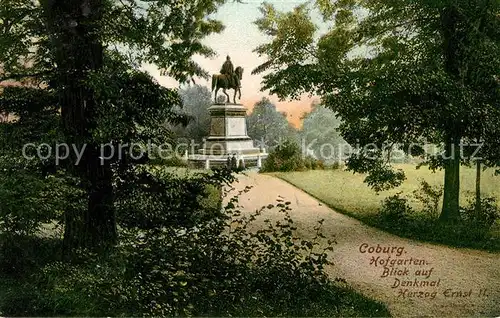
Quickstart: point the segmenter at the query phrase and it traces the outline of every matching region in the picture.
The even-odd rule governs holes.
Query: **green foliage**
[[[43,167],[38,166],[27,160],[8,153],[0,156],[0,272],[15,277],[23,277],[26,272],[43,265],[45,259],[52,259],[60,257],[60,251],[54,248],[55,243],[46,235],[47,231],[51,232],[58,228],[63,221],[64,212],[68,210],[81,210],[84,205],[82,201],[82,191],[74,184],[75,180],[61,173],[53,174],[43,173]]]
[[[403,229],[410,215],[414,212],[412,207],[408,203],[407,199],[401,197],[400,193],[393,196],[384,199],[379,215],[381,222],[389,226],[399,229]]]
[[[37,176],[31,171],[25,169],[26,163],[19,159],[2,156],[0,159],[0,169],[2,172],[2,178],[0,178],[0,233],[18,236],[27,236],[34,235],[38,231],[41,224],[54,218],[61,211],[61,207],[56,206],[57,198],[51,190],[54,190],[50,183],[51,179],[45,180]],[[50,196],[54,201],[50,202],[46,199]]]
[[[177,139],[189,145],[192,139],[196,142],[201,142],[203,138],[209,135],[210,125],[210,115],[208,109],[212,105],[211,93],[207,87],[197,85],[193,85],[180,90],[179,93],[182,99],[183,108],[178,110],[190,116],[190,121],[185,127],[179,126],[171,126],[172,131],[175,133]]]
[[[21,281],[27,278],[27,274],[36,272],[48,263],[60,260],[60,254],[56,252],[60,251],[61,243],[60,238],[36,236],[30,236],[12,235],[8,233],[2,233],[0,236],[0,279],[6,278]],[[17,304],[24,311],[24,315],[28,316],[30,308],[27,304]],[[2,301],[0,298],[0,312],[1,312]]]
[[[18,152],[26,141],[38,143],[49,140],[50,144],[65,143],[85,150],[78,164],[74,155],[56,164],[52,155],[41,163],[44,173],[61,173],[75,178],[72,182],[81,190],[79,201],[86,198],[88,209],[66,210],[65,222],[72,225],[65,228],[69,244],[78,243],[94,245],[113,243],[117,241],[114,220],[114,179],[125,179],[135,171],[134,166],[148,161],[148,154],[137,160],[138,150],[131,148],[133,144],[172,144],[172,135],[166,124],[186,124],[187,117],[177,111],[182,102],[177,91],[160,86],[148,73],[138,70],[143,64],[150,64],[161,70],[163,75],[168,75],[181,82],[187,82],[194,76],[207,77],[207,72],[191,59],[195,55],[210,57],[215,53],[201,41],[210,33],[223,31],[221,22],[208,18],[225,0],[197,1],[155,1],[115,0],[90,1],[81,0],[27,1],[7,0],[2,2],[0,13],[0,81],[17,80],[23,86],[5,89],[0,98],[0,112],[9,112],[17,121],[8,128],[17,138],[1,147]],[[99,146],[104,146],[108,152],[99,157]]]
[[[403,170],[394,170],[387,166],[383,166],[376,169],[372,170],[370,174],[365,178],[365,182],[376,191],[378,192],[390,189],[401,185],[406,178],[404,174]]]
[[[318,1],[312,2],[327,21],[326,31],[317,34],[307,9],[302,5],[287,13],[279,12],[269,3],[262,6],[262,17],[255,22],[261,32],[269,37],[269,42],[256,48],[256,52],[266,59],[253,73],[265,73],[263,87],[282,99],[295,98],[304,92],[321,96],[323,104],[337,113],[342,122],[340,129],[342,136],[349,144],[360,144],[361,157],[346,164],[354,172],[383,172],[386,177],[401,178],[399,173],[390,174],[380,170],[385,156],[383,151],[374,152],[365,146],[374,145],[380,150],[386,145],[417,145],[421,147],[426,144],[447,145],[463,140],[480,139],[484,144],[482,156],[492,165],[498,164],[498,138],[500,131],[496,123],[500,121],[499,100],[500,38],[499,1],[414,1],[410,4],[406,0],[388,1]],[[455,217],[458,213],[458,187],[449,182],[445,186],[447,202],[443,207],[454,207],[449,212]],[[437,167],[443,167],[452,174],[454,164],[449,160],[433,160]],[[393,186],[386,178],[374,177],[366,180]],[[424,160],[432,160],[420,153]],[[289,23],[294,18],[298,23]]]
[[[383,203],[377,218],[368,221],[391,232],[414,238],[423,238],[442,243],[458,246],[474,246],[489,249],[498,249],[498,243],[496,246],[491,244],[490,239],[491,235],[490,230],[493,224],[500,218],[499,209],[494,198],[486,198],[481,201],[481,205],[482,209],[478,212],[474,201],[470,201],[468,206],[461,208],[461,220],[455,223],[451,224],[439,221],[436,214],[429,214],[430,209],[435,209],[438,204],[434,201],[439,199],[443,189],[434,189],[424,186],[419,194],[423,199],[423,201],[426,205],[423,211],[415,211],[408,203],[408,199],[400,196],[400,194],[386,198]]]
[[[164,162],[165,165],[169,167],[187,167],[188,165],[188,163],[178,155],[173,155],[170,159],[166,159]]]
[[[288,140],[283,143],[277,146],[274,150],[270,152],[267,159],[266,159],[261,172],[273,172],[280,171],[284,172],[289,171],[297,171],[304,170],[305,166],[302,153],[298,144],[292,141]]]
[[[327,163],[334,162],[344,159],[349,155],[345,146],[348,146],[342,138],[338,129],[340,122],[334,112],[320,104],[313,104],[312,111],[304,115],[302,126],[300,133],[302,140],[308,148],[312,150],[316,158],[319,158]]]
[[[420,188],[413,191],[413,196],[423,204],[423,212],[428,214],[433,217],[437,218],[439,214],[439,204],[441,199],[443,195],[444,189],[442,186],[433,186],[426,181],[422,179],[420,181]]]
[[[255,104],[253,110],[247,118],[247,125],[248,135],[257,143],[261,146],[268,149],[274,149],[281,141],[296,137],[296,131],[288,121],[285,114],[278,112],[275,105],[271,103],[269,99],[263,98]]]
[[[165,226],[193,227],[198,224],[209,221],[220,215],[221,211],[220,202],[220,189],[223,185],[231,183],[235,178],[226,170],[216,170],[212,174],[196,173],[188,176],[184,175],[177,175],[162,168],[139,167],[126,179],[122,180],[117,186],[116,208],[117,210],[118,224],[124,228],[137,228],[143,230],[148,230]],[[208,204],[204,199],[214,195],[213,190],[217,197],[214,204]]]
[[[480,208],[477,207],[475,200],[470,200],[468,205],[462,208],[462,218],[464,222],[469,224],[473,228],[483,231],[485,235],[490,229],[496,221],[500,219],[500,210],[494,197],[486,197],[481,199]]]
[[[317,159],[310,156],[308,156],[304,158],[304,165],[306,169],[311,170],[321,170],[325,168],[323,161]]]
[[[113,53],[127,58],[132,67],[146,63],[155,64],[166,73],[182,81],[188,80],[191,75],[207,76],[207,74],[199,65],[192,61],[191,57],[196,54],[209,57],[214,55],[213,51],[200,41],[210,33],[223,31],[223,24],[207,17],[226,1],[218,0],[193,3],[189,1],[176,2],[156,0],[147,2],[128,0],[119,1],[105,0],[100,3],[99,27],[100,31],[98,40],[106,47],[113,48]],[[46,75],[54,70],[51,57],[55,45],[47,39],[52,35],[45,24],[46,14],[51,10],[68,10],[62,7],[50,7],[55,2],[44,2],[8,0],[2,3],[0,42],[0,60],[3,64],[2,77],[25,78],[33,74]],[[66,27],[71,24],[68,16],[61,15],[55,18],[60,32],[67,32]],[[83,13],[78,11],[73,13],[78,16]],[[90,12],[96,7],[89,7]],[[30,60],[34,63],[24,63]],[[170,21],[166,25],[163,21]]]
[[[113,58],[106,60],[107,64],[103,69],[91,74],[86,83],[89,89],[92,89],[97,107],[97,111],[95,115],[95,126],[92,132],[92,137],[91,141],[103,144],[120,142],[124,144],[133,143],[146,143],[150,142],[156,145],[172,140],[171,133],[165,126],[166,123],[177,124],[187,124],[187,117],[177,112],[175,107],[180,107],[182,101],[176,89],[168,89],[162,86],[150,75],[142,71],[130,70],[128,64]],[[118,158],[118,150],[115,157]],[[112,161],[117,161],[114,157]]]
[[[334,170],[343,169],[344,167],[343,163],[342,163],[338,161],[328,164],[324,164],[325,169],[329,169]]]
[[[253,71],[252,74],[259,73],[266,71],[271,71],[273,72],[264,76],[265,81],[261,91],[269,89],[272,94],[278,94],[278,96],[289,96],[298,98],[302,92],[307,91],[311,89],[310,83],[304,80],[303,76],[308,76],[312,70],[307,63],[311,58],[311,49],[313,49],[313,44],[314,34],[317,28],[310,20],[308,15],[309,11],[306,5],[299,5],[292,12],[284,13],[277,11],[272,4],[264,3],[261,7],[262,18],[258,19],[255,23],[261,32],[273,38],[271,42],[259,46],[253,51],[261,55],[268,55],[273,57]],[[279,68],[284,65],[291,67],[288,68]]]
[[[34,165],[32,161],[7,153],[0,157],[0,169],[1,173],[0,184],[0,235],[4,241],[14,241],[23,237],[31,237],[40,234],[43,225],[55,222],[62,222],[64,210],[80,207],[81,190],[75,186],[75,180],[62,173],[53,174],[44,172],[45,166]]]
[[[315,228],[315,236],[311,241],[300,239],[289,213],[291,203],[278,199],[277,204],[264,207],[250,215],[242,216],[237,197],[230,199],[223,215],[191,228],[160,224],[145,230],[131,227],[123,231],[121,243],[105,255],[82,252],[74,264],[52,262],[34,275],[28,284],[20,284],[8,292],[1,312],[11,315],[22,315],[151,316],[202,316],[275,316],[279,315],[296,316],[377,316],[389,314],[384,307],[355,294],[340,282],[333,284],[324,272],[324,266],[331,264],[327,254],[334,242],[329,242],[325,248],[318,249],[319,241],[324,237],[321,232],[322,220]],[[253,223],[269,209],[279,209],[284,218],[276,223],[265,220],[267,226],[257,231],[250,230]],[[24,305],[30,306],[29,312]]]
[[[287,140],[280,144],[273,150],[269,154],[263,165],[262,172],[288,172],[293,171],[316,170],[321,170],[325,168],[324,162],[311,156],[305,156],[297,143],[292,140]]]

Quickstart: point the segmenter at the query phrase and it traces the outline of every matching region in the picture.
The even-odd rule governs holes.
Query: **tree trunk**
[[[475,210],[478,215],[480,214],[481,210],[481,161],[477,159],[476,164],[476,188],[475,195],[476,193],[475,206]]]
[[[59,94],[61,109],[62,123],[66,138],[66,142],[80,151],[84,149],[82,157],[77,165],[77,157],[73,154],[66,163],[67,170],[78,177],[87,194],[87,209],[82,215],[81,211],[67,211],[65,217],[65,223],[64,247],[65,253],[80,247],[85,247],[93,249],[114,244],[117,238],[112,181],[113,173],[109,164],[100,164],[100,147],[93,140],[91,130],[95,128],[96,112],[96,103],[93,92],[85,82],[88,78],[89,73],[101,69],[103,65],[103,47],[98,37],[101,24],[102,10],[102,0],[46,0],[45,5],[47,21],[51,32],[55,62],[57,66],[56,76],[52,84]]]
[[[442,211],[440,216],[440,220],[448,222],[453,222],[459,220],[460,216],[459,209],[460,185],[460,159],[458,139],[451,139],[446,143],[445,152],[446,157],[444,166],[445,170],[444,185],[444,193]]]
[[[463,122],[458,118],[450,121],[444,131],[447,135],[445,149],[446,156],[444,164],[445,173],[443,205],[440,220],[448,222],[453,222],[460,219],[459,205],[460,185],[460,166],[461,160],[460,156],[459,145]],[[463,72],[461,63],[463,62],[459,47],[464,40],[461,30],[458,26],[461,23],[460,18],[461,16],[457,9],[454,5],[450,4],[444,7],[441,16],[441,33],[443,40],[443,46],[444,68],[448,75],[457,80],[463,85]],[[451,119],[452,114],[448,115]]]
[[[99,148],[89,149],[87,167],[89,175],[87,176],[90,180],[90,186],[88,190],[89,199],[88,202],[88,208],[86,212],[85,217],[83,233],[85,245],[92,248],[116,243],[116,224],[114,207],[113,174],[112,170],[109,165],[100,163],[99,154]]]

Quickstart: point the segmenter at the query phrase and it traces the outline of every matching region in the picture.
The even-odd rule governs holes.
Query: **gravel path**
[[[240,196],[240,202],[245,212],[252,212],[267,204],[275,204],[279,195],[287,201],[291,201],[291,214],[301,236],[310,238],[317,221],[324,218],[323,232],[328,239],[333,239],[337,241],[331,256],[335,265],[326,269],[329,275],[346,279],[348,284],[360,292],[387,305],[393,316],[398,317],[465,317],[476,316],[491,317],[500,316],[500,255],[467,249],[459,249],[425,243],[398,237],[368,226],[354,219],[338,213],[332,210],[301,190],[279,179],[266,175],[250,172],[247,176],[239,175],[239,182],[234,184],[235,190],[241,190],[248,186],[253,186],[252,190]],[[280,219],[280,213],[276,211],[266,211],[261,218]],[[264,223],[256,223],[256,228]]]

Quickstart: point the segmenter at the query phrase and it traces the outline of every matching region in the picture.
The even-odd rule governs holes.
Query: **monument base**
[[[233,155],[222,156],[214,155],[210,155],[197,154],[193,155],[188,155],[188,165],[190,168],[201,169],[206,169],[219,168],[223,167],[228,166],[228,157],[230,161]],[[237,154],[235,155],[237,167],[254,168],[261,168],[264,161],[267,157],[267,153],[259,153],[257,154]]]
[[[236,158],[238,166],[246,166],[244,167],[257,166],[259,169],[262,165],[262,160],[266,159],[267,155],[266,151],[254,147],[253,140],[247,135],[246,116],[246,108],[240,104],[214,104],[209,109],[211,118],[210,135],[206,138],[202,149],[199,150],[197,154],[188,155],[187,159],[190,165],[196,167],[201,167],[208,169],[227,165],[228,157],[230,161],[233,156]]]

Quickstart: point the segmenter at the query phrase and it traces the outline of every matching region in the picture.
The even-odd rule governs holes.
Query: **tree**
[[[285,114],[278,112],[275,105],[267,98],[263,98],[255,104],[251,114],[247,117],[248,131],[249,136],[263,147],[269,146],[272,148],[288,138],[295,138],[296,131],[288,121]]]
[[[130,175],[133,165],[144,162],[135,160],[137,153],[113,147],[134,142],[165,141],[169,134],[164,128],[164,121],[180,123],[185,121],[185,116],[180,116],[172,109],[181,103],[177,91],[162,87],[138,68],[144,63],[152,63],[169,75],[182,82],[196,76],[208,77],[207,73],[190,58],[194,55],[211,56],[215,53],[200,42],[206,35],[223,30],[221,23],[207,18],[224,0],[203,1],[77,0],[3,0],[0,9],[0,80],[29,80],[33,86],[7,90],[2,94],[1,109],[21,118],[36,119],[39,112],[52,110],[52,115],[59,119],[60,126],[48,126],[49,130],[59,130],[64,139],[59,141],[83,150],[81,161],[73,154],[54,170],[63,170],[76,178],[78,186],[85,190],[87,205],[83,214],[78,211],[66,211],[65,244],[69,250],[83,246],[93,248],[113,244],[117,240],[114,201],[117,174]],[[103,145],[109,146],[103,153]]]
[[[343,158],[347,154],[343,153],[345,142],[340,135],[338,128],[341,123],[334,112],[320,104],[316,103],[313,103],[311,112],[307,113],[303,116],[303,124],[300,133],[301,136],[306,145],[313,151],[316,157],[322,160],[338,160]]]
[[[177,137],[187,139],[188,141],[193,140],[197,142],[201,142],[203,138],[208,136],[210,132],[210,115],[208,109],[212,105],[211,93],[207,87],[195,85],[181,89],[179,93],[183,101],[182,112],[191,117],[189,124],[185,127],[179,126],[173,126],[172,130],[176,133]]]
[[[303,5],[288,13],[277,12],[272,5],[264,4],[261,9],[263,17],[255,22],[260,30],[270,37],[270,42],[256,48],[256,52],[268,60],[253,72],[266,72],[263,89],[268,89],[281,98],[296,97],[305,92],[319,95],[326,106],[338,113],[343,122],[340,129],[345,140],[351,144],[359,144],[361,149],[348,160],[348,167],[357,172],[371,172],[366,181],[377,189],[384,189],[401,184],[405,177],[403,171],[393,171],[383,155],[396,146],[413,155],[425,156],[424,146],[429,143],[443,146],[444,154],[426,157],[431,169],[444,168],[444,199],[440,219],[447,221],[459,220],[460,165],[462,161],[459,153],[461,141],[481,136],[486,148],[492,148],[495,141],[487,137],[500,117],[498,71],[500,67],[500,2],[488,0],[473,1],[459,0],[431,1],[323,1],[317,0],[316,7],[331,27],[317,38],[316,27],[311,21],[308,7]]]

